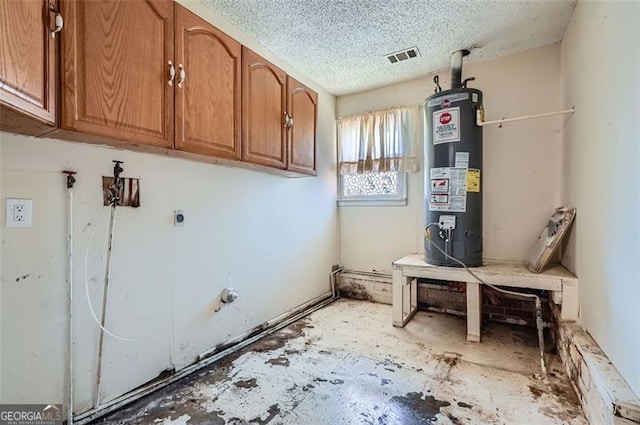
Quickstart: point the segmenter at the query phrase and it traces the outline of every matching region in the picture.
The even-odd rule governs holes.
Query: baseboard
[[[224,344],[220,344],[215,350],[208,351],[200,355],[195,363],[180,370],[169,376],[154,380],[134,390],[102,404],[99,406],[74,415],[73,423],[77,425],[84,425],[123,407],[188,375],[206,367],[227,356],[236,352],[260,339],[272,334],[336,300],[332,293],[328,293],[315,298],[263,324],[249,332]]]
[[[366,272],[346,270],[337,275],[337,289],[341,297],[355,299],[370,301],[378,303],[392,305],[392,278],[391,274],[374,272]]]
[[[575,322],[561,321],[557,325],[558,338],[557,345],[561,358],[579,396],[587,419],[594,425],[635,425],[640,424],[640,400],[635,394],[592,337]]]

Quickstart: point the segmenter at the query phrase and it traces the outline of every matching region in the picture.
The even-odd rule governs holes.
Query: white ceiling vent
[[[389,54],[385,55],[390,62],[394,63],[414,58],[420,56],[420,52],[416,46]]]

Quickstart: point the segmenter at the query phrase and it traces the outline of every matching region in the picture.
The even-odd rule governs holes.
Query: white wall
[[[640,114],[640,29],[640,6],[638,2],[601,2],[579,1],[562,42],[562,76],[565,107],[576,106],[575,116],[566,122],[564,129],[563,178],[563,202],[577,207],[576,221],[563,263],[577,274],[580,284],[580,320],[583,327],[591,334],[638,395],[640,391],[640,180],[639,172]]]
[[[560,183],[561,129],[564,118],[553,117],[488,127],[484,128],[483,187],[484,205],[483,218],[485,259],[522,260],[525,256],[560,200]],[[340,207],[342,258],[344,266],[350,269],[368,271],[389,271],[393,260],[412,252],[421,252],[423,248],[424,203],[422,170],[418,174],[409,174],[409,200],[407,206],[358,207]],[[476,80],[469,85],[483,90],[486,120],[560,110],[560,45],[552,45],[486,62],[464,65],[464,77],[475,76]],[[361,93],[337,97],[337,117],[395,106],[421,103],[433,93],[433,75],[422,78]],[[449,88],[449,71],[445,70],[439,73],[442,88]],[[370,234],[375,234],[375,244]]]
[[[0,133],[2,196],[33,198],[34,218],[33,229],[3,229],[1,289],[2,371],[0,402],[60,403],[64,401],[66,312],[65,261],[65,186],[61,170],[69,168],[78,172],[75,194],[75,298],[76,412],[91,408],[94,389],[98,332],[90,317],[85,296],[83,258],[91,231],[102,211],[101,176],[112,174],[112,159],[124,160],[124,175],[141,178],[141,207],[137,209],[120,208],[118,214],[107,320],[108,328],[121,336],[145,339],[140,342],[123,342],[106,337],[103,377],[103,400],[113,398],[157,376],[164,369],[192,364],[197,355],[328,291],[331,266],[339,262],[339,243],[335,167],[335,98],[196,2],[187,5],[319,92],[318,155],[318,177],[293,179],[265,173],[82,144]],[[106,216],[98,228],[89,259],[89,286],[95,308],[100,311],[108,220]],[[233,285],[241,295],[236,302],[217,313],[213,311],[222,288]],[[183,209],[187,219],[183,227],[173,226],[173,210]]]

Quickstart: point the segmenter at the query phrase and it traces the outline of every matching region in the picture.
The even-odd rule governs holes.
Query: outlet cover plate
[[[6,198],[5,225],[8,228],[32,228],[32,199],[24,199]]]

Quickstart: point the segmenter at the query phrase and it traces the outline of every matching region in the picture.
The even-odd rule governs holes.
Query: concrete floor
[[[465,342],[465,319],[443,314],[419,312],[402,330],[391,326],[391,306],[360,301],[340,300],[281,331],[206,369],[173,384],[95,423],[101,424],[210,425],[272,424],[302,425],[373,424],[380,425],[457,424],[587,424],[576,396],[557,357],[551,356],[547,362],[551,374],[549,383],[534,379],[539,367],[535,331],[495,324],[486,325],[481,344]]]

